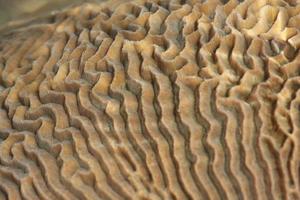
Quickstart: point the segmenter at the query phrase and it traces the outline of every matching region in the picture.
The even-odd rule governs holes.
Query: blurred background
[[[44,15],[54,10],[59,10],[69,6],[73,4],[77,4],[83,2],[96,2],[105,1],[103,0],[0,0],[0,27],[10,21],[15,20],[30,18],[36,16]]]

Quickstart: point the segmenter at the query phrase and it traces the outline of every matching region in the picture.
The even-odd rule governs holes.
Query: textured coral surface
[[[113,0],[102,4],[85,4],[19,25],[8,32],[2,32],[0,38],[0,199],[19,200],[101,199],[182,200],[188,199],[201,200],[235,199],[264,200],[300,200],[300,190],[300,4],[291,0],[246,0],[241,2],[237,0],[153,0],[117,1]]]

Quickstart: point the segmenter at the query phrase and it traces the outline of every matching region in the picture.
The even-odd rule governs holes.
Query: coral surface
[[[99,199],[110,200],[126,199],[215,200],[221,199],[234,200],[240,199],[259,200],[300,200],[300,4],[291,0],[228,0],[141,0],[129,1],[113,0],[97,4],[84,4],[10,27],[0,34],[0,199],[19,200]]]

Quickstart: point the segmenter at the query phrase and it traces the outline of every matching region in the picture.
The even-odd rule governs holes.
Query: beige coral
[[[214,0],[138,0],[134,1],[111,1],[100,4],[85,4],[32,21],[19,23],[2,31],[0,39],[0,199],[176,199],[180,200],[187,199],[300,199],[300,94],[299,21],[300,5],[291,1],[267,0],[224,1]]]

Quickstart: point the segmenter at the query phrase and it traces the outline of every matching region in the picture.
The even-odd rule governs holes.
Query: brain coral
[[[280,199],[300,200],[300,192],[300,3],[290,0],[222,0],[141,0],[129,1],[114,0],[96,4],[84,4],[9,27],[0,34],[0,199],[19,200],[102,199],[106,200],[131,199],[202,200],[235,199],[264,200]]]

